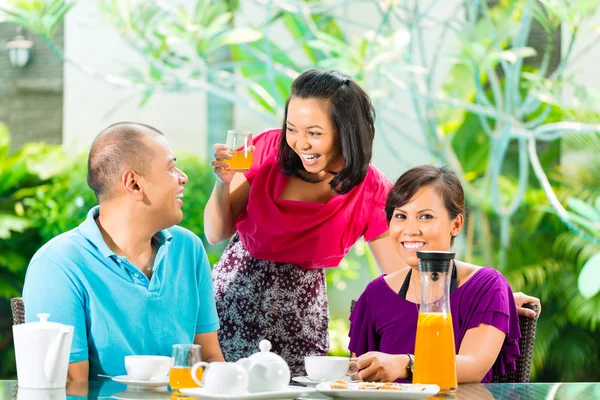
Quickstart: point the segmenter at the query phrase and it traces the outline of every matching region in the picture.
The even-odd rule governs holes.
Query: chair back
[[[11,298],[10,303],[11,301],[11,305],[13,320],[13,324],[16,325],[25,323],[25,313],[23,300],[20,296],[15,298]]]
[[[519,320],[521,335],[521,337],[518,342],[521,355],[516,358],[516,370],[508,372],[507,374],[495,376],[492,378],[492,382],[497,383],[525,383],[529,382],[536,331],[537,323],[537,315],[538,311],[537,304],[533,303],[528,303],[522,306],[536,312],[536,317],[532,318],[524,316],[519,316]]]
[[[497,383],[525,383],[529,382],[530,373],[537,325],[537,315],[538,311],[537,304],[533,303],[526,303],[523,307],[536,311],[536,317],[532,318],[523,316],[519,316],[520,330],[522,335],[518,342],[520,350],[520,356],[516,358],[516,370],[503,375],[492,376],[492,382]],[[357,300],[351,300],[350,313],[352,313]]]

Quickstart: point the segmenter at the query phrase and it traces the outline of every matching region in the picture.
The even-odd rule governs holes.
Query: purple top
[[[505,374],[516,369],[515,360],[520,354],[517,340],[521,337],[517,310],[510,286],[502,274],[490,267],[484,267],[474,273],[465,283],[450,294],[450,302],[456,349],[457,354],[467,330],[477,327],[482,323],[493,326],[507,334],[504,344],[496,361],[481,382],[490,382],[493,376]],[[358,356],[369,351],[378,351],[390,354],[414,353],[419,306],[401,297],[389,287],[383,275],[368,284],[365,290],[358,300],[350,317],[349,349]]]

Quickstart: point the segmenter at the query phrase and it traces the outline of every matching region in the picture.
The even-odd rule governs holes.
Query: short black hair
[[[339,136],[343,161],[343,167],[335,176],[329,184],[336,193],[345,194],[365,179],[371,158],[375,129],[375,112],[370,99],[366,92],[346,74],[338,71],[313,69],[303,73],[293,82],[290,95],[286,103],[283,124],[278,153],[278,162],[281,169],[284,174],[312,182],[306,175],[301,159],[287,143],[286,139],[287,119],[289,103],[292,98],[324,100],[327,104],[330,119],[334,128]]]
[[[120,176],[124,171],[131,169],[142,175],[147,174],[152,157],[151,152],[143,141],[144,135],[151,134],[164,135],[157,129],[145,124],[133,122],[120,122],[111,125],[98,134],[93,143],[88,158],[88,165],[87,184],[93,191],[99,203],[111,195],[109,188]]]
[[[385,210],[387,220],[389,225],[395,209],[403,206],[409,202],[420,188],[427,186],[433,186],[442,198],[444,206],[452,220],[461,214],[466,218],[464,189],[455,173],[444,166],[438,167],[431,165],[424,165],[411,168],[400,176],[389,193],[386,201]],[[454,236],[451,241],[454,242]]]

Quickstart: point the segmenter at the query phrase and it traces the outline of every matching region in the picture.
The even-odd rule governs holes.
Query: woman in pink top
[[[389,238],[384,210],[386,196],[393,184],[371,163],[375,114],[368,95],[345,74],[335,71],[311,70],[303,73],[293,83],[290,97],[286,103],[283,128],[262,132],[255,139],[254,161],[251,170],[243,174],[230,171],[227,161],[231,157],[225,145],[214,144],[215,160],[211,162],[218,180],[205,210],[205,236],[213,244],[232,238],[213,272],[216,302],[220,320],[219,341],[226,360],[233,361],[257,352],[259,340],[270,339],[274,351],[288,361],[293,376],[304,375],[303,359],[307,355],[325,355],[328,350],[328,310],[324,268],[335,268],[360,237],[365,238],[382,272],[389,273],[405,266]]]
[[[374,133],[374,111],[368,95],[345,74],[335,71],[311,70],[299,76],[293,83],[291,95],[286,104],[283,128],[263,132],[255,138],[254,162],[250,171],[244,174],[229,171],[227,148],[223,145],[215,144],[215,159],[212,163],[218,179],[205,211],[205,234],[211,243],[221,242],[233,236],[223,255],[212,271],[220,323],[219,340],[227,361],[235,360],[257,351],[260,339],[270,339],[274,351],[286,359],[294,376],[304,374],[303,356],[315,354],[324,355],[328,350],[328,311],[324,268],[335,268],[360,237],[364,236],[383,271],[392,272],[401,262],[388,239],[384,205],[391,183],[371,162]]]

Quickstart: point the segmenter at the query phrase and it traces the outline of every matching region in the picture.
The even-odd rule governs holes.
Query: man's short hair
[[[94,192],[99,202],[106,199],[111,195],[110,190],[112,186],[126,170],[132,170],[143,176],[148,173],[153,155],[143,140],[145,135],[164,135],[158,129],[144,124],[132,122],[120,122],[111,125],[98,134],[92,145],[88,159],[88,165],[87,184]]]

